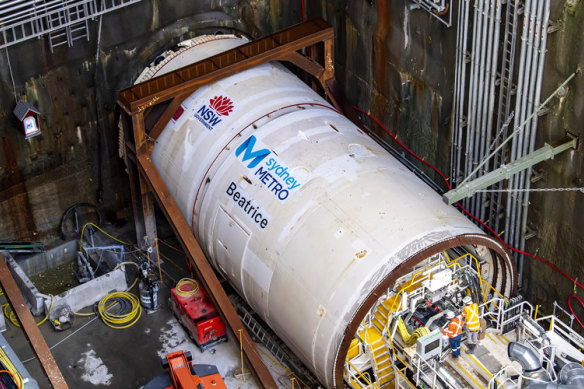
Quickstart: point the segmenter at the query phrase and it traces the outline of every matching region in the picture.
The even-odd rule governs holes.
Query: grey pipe
[[[521,104],[521,92],[523,88],[523,77],[525,66],[525,57],[529,25],[529,15],[531,7],[531,0],[526,0],[524,7],[524,12],[521,39],[521,46],[519,60],[518,81],[516,93],[514,129],[518,127],[521,123],[519,116],[519,112]],[[507,205],[505,211],[505,240],[510,244],[512,244],[511,237],[511,226],[513,222],[511,212],[512,205],[514,201],[514,196],[513,192],[509,192],[507,200]],[[515,156],[515,139],[513,139],[511,143],[511,147],[510,161],[514,160]],[[508,188],[511,189],[515,188],[515,177],[511,176],[508,182]],[[519,282],[521,282],[521,278],[519,276]]]
[[[485,68],[481,126],[481,140],[478,160],[482,161],[486,155],[492,132],[492,122],[493,108],[495,96],[495,85],[498,57],[501,7],[500,0],[495,0],[490,2],[489,15],[489,31],[487,39],[487,55]],[[485,220],[485,200],[487,196],[485,193],[481,193],[476,199],[478,203],[478,216],[481,220]],[[489,170],[487,164],[486,168]]]
[[[477,136],[475,140],[475,148],[474,157],[475,161],[481,161],[483,157],[483,145],[485,137],[485,126],[484,128],[486,82],[489,63],[492,46],[491,31],[492,33],[492,8],[490,5],[490,0],[483,0],[483,15],[484,19],[483,28],[483,32],[481,42],[481,54],[479,71],[478,97],[476,122]],[[482,206],[481,202],[483,194],[479,192],[472,198],[472,213],[479,217]],[[482,169],[476,172],[477,177],[482,175]]]
[[[526,0],[524,8],[524,17],[521,40],[521,47],[518,77],[518,82],[516,94],[516,101],[514,127],[515,128],[519,127],[523,121],[520,117],[520,112],[522,104],[522,92],[524,88],[524,80],[528,35],[529,37],[529,29],[532,0]],[[505,227],[506,241],[512,245],[514,236],[513,235],[512,226],[515,221],[514,205],[515,201],[513,192],[510,192],[508,197],[506,210]],[[510,160],[512,161],[516,159],[516,146],[517,140],[515,136],[512,141]],[[513,190],[516,186],[516,177],[512,176],[509,180],[509,188]],[[521,282],[521,277],[519,277],[519,282]]]
[[[477,80],[477,100],[475,105],[474,128],[475,136],[472,157],[472,169],[476,168],[475,163],[480,162],[480,155],[481,141],[484,136],[481,124],[484,109],[483,102],[483,96],[485,84],[485,67],[487,51],[488,41],[487,37],[489,33],[489,19],[488,15],[489,7],[489,0],[482,0],[481,10],[482,30],[480,37],[480,53]],[[475,215],[479,215],[479,200],[482,194],[480,193],[471,198],[471,213]],[[481,175],[481,171],[477,171],[477,177]]]
[[[564,366],[560,372],[559,378],[559,382],[534,382],[526,383],[524,387],[532,389],[579,389],[584,388],[584,369],[579,363],[569,363]]]
[[[462,153],[462,142],[464,129],[460,125],[460,121],[464,115],[464,107],[466,79],[466,67],[465,58],[468,46],[468,34],[469,18],[470,0],[463,0],[461,4],[464,10],[463,15],[462,38],[462,46],[460,56],[461,75],[460,79],[459,98],[459,117],[458,115],[459,121],[458,142],[456,166],[456,175],[460,174]],[[453,177],[458,185],[457,177]]]
[[[524,102],[525,118],[533,112],[536,106],[533,101],[534,99],[538,69],[539,49],[541,37],[541,28],[542,16],[544,5],[544,1],[537,1],[537,12],[534,20],[532,38],[530,35],[529,46],[531,54],[529,69],[529,73],[525,77],[529,77],[526,101]],[[515,247],[520,247],[525,237],[525,231],[522,227],[523,216],[525,209],[525,192],[519,192],[517,197],[516,208],[516,223],[514,224],[515,236]],[[517,158],[525,156],[530,148],[531,137],[532,122],[537,120],[537,116],[526,123],[520,140]],[[529,179],[525,170],[519,173],[518,182],[521,189],[526,189],[526,183]],[[519,257],[519,264],[521,264],[523,256]]]
[[[472,171],[472,163],[474,152],[475,120],[475,116],[477,107],[476,103],[478,72],[479,46],[482,17],[482,13],[481,8],[482,4],[482,0],[475,0],[475,16],[473,24],[472,60],[472,64],[470,78],[470,88],[468,105],[467,130],[465,168],[464,176],[466,177],[468,172]],[[464,201],[466,209],[470,209],[469,204],[470,199],[466,198]]]
[[[511,33],[511,42],[510,51],[503,56],[509,60],[507,79],[508,83],[506,93],[505,106],[500,98],[499,102],[499,115],[497,123],[497,131],[501,131],[510,114],[511,102],[515,60],[515,51],[517,31],[518,9],[519,5],[516,3],[520,0],[509,0],[507,8],[505,38],[508,39],[508,34]],[[506,151],[503,147],[500,152],[500,157],[499,162],[503,165],[506,161]],[[495,220],[495,231],[499,231],[500,221],[498,216],[499,211],[498,209],[492,214],[496,215]],[[500,193],[493,193],[497,201],[497,205],[501,204],[503,195]],[[503,129],[501,139],[506,139],[508,134],[508,128]],[[495,187],[497,189],[503,189],[503,182],[499,182]],[[511,1],[513,2],[512,13],[510,6]],[[504,115],[500,114],[504,111]]]
[[[507,349],[508,356],[511,361],[517,361],[521,366],[523,370],[523,373],[531,373],[540,370],[542,366],[538,356],[534,350],[529,347],[517,342],[509,342]]]
[[[534,101],[534,107],[539,107],[541,98],[541,93],[547,48],[547,31],[550,13],[550,0],[545,0],[544,13],[540,26],[541,35],[540,38],[541,43],[538,46],[538,57],[537,74]],[[524,252],[526,243],[525,238],[525,233],[527,230],[527,223],[530,194],[527,190],[524,195],[523,204],[523,208],[521,224],[522,238],[520,244],[520,250]],[[529,148],[527,152],[534,152],[537,136],[538,118],[537,116],[532,119],[530,133]],[[530,167],[526,173],[526,180],[525,187],[528,191],[531,187],[531,178],[532,168]],[[524,256],[520,258],[518,269],[521,275],[523,271]]]
[[[459,156],[460,144],[459,140],[460,130],[460,112],[459,107],[461,95],[461,76],[464,59],[464,53],[461,46],[462,46],[461,41],[463,37],[462,33],[463,29],[464,1],[459,4],[458,13],[457,36],[456,42],[455,87],[453,99],[453,117],[452,126],[451,149],[451,157],[450,161],[451,171],[450,177],[452,186],[455,187],[457,179],[457,160]]]
[[[520,123],[524,122],[528,115],[528,108],[531,90],[532,86],[530,82],[532,71],[533,43],[535,34],[536,14],[539,7],[539,1],[531,2],[531,11],[529,16],[528,25],[529,32],[528,35],[524,74],[519,76],[524,77],[524,86],[521,92],[521,104],[519,114]],[[522,173],[514,176],[515,186],[519,191],[515,193],[515,201],[512,202],[512,217],[513,223],[511,226],[510,234],[511,245],[518,248],[520,240],[519,234],[520,226],[520,213],[523,195],[521,191],[524,187],[522,178]],[[523,143],[526,131],[526,126],[522,126],[522,130],[514,140],[514,157],[511,159],[514,160],[523,156]]]
[[[491,141],[493,126],[493,117],[495,113],[495,99],[497,67],[500,42],[499,41],[500,37],[501,19],[501,9],[502,7],[501,0],[495,0],[495,28],[493,42],[493,55],[491,65],[489,90],[488,99],[489,97],[487,112],[487,118],[485,148],[481,159],[485,157],[488,152],[488,146]],[[491,210],[494,205],[493,202],[493,196],[490,196],[488,216],[492,214]],[[481,220],[485,220],[485,209],[484,206],[481,210]]]

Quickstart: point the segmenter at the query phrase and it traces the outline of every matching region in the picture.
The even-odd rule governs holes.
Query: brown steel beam
[[[188,95],[181,95],[175,96],[150,131],[148,135],[149,140],[156,140],[180,106],[184,100]]]
[[[0,252],[0,283],[11,306],[23,328],[24,332],[41,364],[53,388],[58,389],[68,389],[68,386],[47,345],[14,279],[13,278],[2,254]]]
[[[256,348],[233,306],[188,225],[151,159],[148,155],[142,153],[137,156],[139,168],[143,176],[150,186],[160,206],[174,230],[189,259],[194,263],[199,279],[210,294],[226,323],[231,330],[235,340],[239,343],[239,330],[242,330],[243,352],[252,370],[263,388],[278,388],[269,371],[258,353]]]
[[[323,20],[319,18],[296,25],[264,38],[259,39],[174,71],[122,90],[118,96],[118,102],[126,112],[133,114],[141,112],[154,105],[173,98],[178,95],[188,95],[201,86],[270,61],[279,60],[291,53],[320,42],[325,42],[325,52],[332,53],[333,28]],[[331,58],[325,65],[325,73],[330,73],[333,62]]]

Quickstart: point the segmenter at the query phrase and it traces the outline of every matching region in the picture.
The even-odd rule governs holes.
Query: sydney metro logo
[[[200,121],[207,129],[212,130],[222,121],[221,116],[228,116],[233,111],[234,107],[232,100],[224,96],[216,96],[209,100],[209,106],[203,104],[195,114],[194,117]]]
[[[247,164],[247,169],[255,169],[254,176],[275,196],[281,201],[286,200],[292,191],[302,185],[300,181],[296,178],[285,164],[274,155],[266,160],[266,157],[272,153],[270,149],[254,136],[250,135],[235,151],[235,157],[241,157],[241,161],[245,166],[246,161],[251,160]]]

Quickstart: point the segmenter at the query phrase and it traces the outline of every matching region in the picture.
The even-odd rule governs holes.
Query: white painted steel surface
[[[224,274],[253,308],[310,368],[327,387],[334,386],[334,368],[339,348],[347,327],[366,298],[395,267],[425,248],[464,234],[485,235],[453,208],[444,204],[440,197],[353,124],[280,64],[270,63],[234,75],[200,89],[187,98],[156,142],[152,158],[170,191],[213,265]],[[209,42],[194,45],[177,57],[185,65],[246,41],[220,35],[221,48]],[[232,111],[222,116],[210,107],[211,100],[226,97],[232,102]],[[161,74],[172,67],[173,58],[156,73]]]

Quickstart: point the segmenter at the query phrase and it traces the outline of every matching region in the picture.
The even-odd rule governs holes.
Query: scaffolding
[[[0,31],[2,39],[0,47],[8,47],[33,38],[40,38],[48,35],[51,53],[55,47],[66,44],[71,47],[74,41],[85,38],[89,41],[88,20],[94,20],[99,16],[141,1],[142,0],[11,0],[0,2]]]

